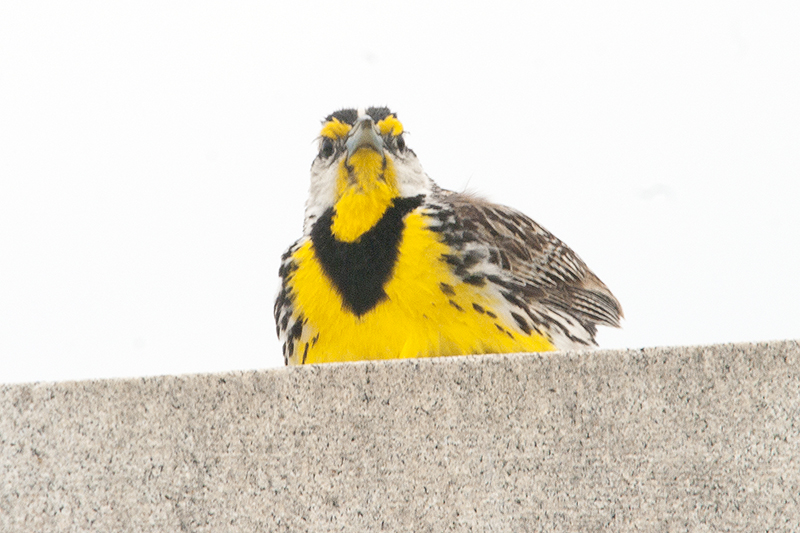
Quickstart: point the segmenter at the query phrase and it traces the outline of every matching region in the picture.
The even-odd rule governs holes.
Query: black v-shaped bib
[[[390,276],[396,262],[403,230],[405,226],[404,217],[414,209],[422,204],[423,195],[414,197],[396,198],[375,226],[363,234],[354,242],[343,242],[336,239],[331,232],[331,228],[334,209],[330,208],[318,219],[311,231],[311,237],[316,255],[322,266],[325,273],[341,295],[345,306],[359,317],[373,308],[387,296],[383,288]]]

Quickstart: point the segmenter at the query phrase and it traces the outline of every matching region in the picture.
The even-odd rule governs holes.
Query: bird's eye
[[[406,144],[402,135],[398,135],[400,136],[397,136],[395,142],[397,147],[399,151],[405,151],[406,147]]]
[[[321,145],[319,155],[323,158],[328,158],[333,155],[334,151],[334,144],[332,140],[328,138],[324,138]]]

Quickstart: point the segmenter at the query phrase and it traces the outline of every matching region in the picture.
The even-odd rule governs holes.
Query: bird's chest
[[[541,336],[524,335],[512,330],[502,306],[502,301],[489,285],[479,286],[463,282],[454,272],[448,260],[454,251],[442,242],[441,235],[429,228],[427,215],[413,211],[405,217],[393,251],[378,247],[369,248],[370,252],[338,247],[335,261],[327,260],[317,247],[320,241],[310,240],[295,252],[294,258],[298,267],[293,277],[292,295],[297,315],[305,324],[296,349],[304,363],[435,356],[514,351],[539,351],[553,348]],[[336,264],[341,271],[330,273],[331,264]],[[351,252],[352,256],[345,258],[345,252]]]
[[[426,216],[415,211],[400,221],[400,230],[367,236],[358,243],[339,243],[323,238],[311,239],[294,253],[297,268],[292,277],[292,294],[296,312],[306,322],[306,330],[300,342],[312,339],[306,362],[320,362],[328,360],[351,360],[413,356],[438,345],[443,323],[455,323],[451,314],[459,312],[447,302],[451,297],[441,290],[452,282],[452,275],[441,257],[448,251],[435,232],[428,229]]]

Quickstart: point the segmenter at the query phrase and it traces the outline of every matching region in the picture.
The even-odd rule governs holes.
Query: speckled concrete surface
[[[514,355],[331,365],[244,373],[7,386],[0,388],[0,530],[6,532],[99,531],[354,531],[800,531],[800,344],[788,342],[541,355]]]

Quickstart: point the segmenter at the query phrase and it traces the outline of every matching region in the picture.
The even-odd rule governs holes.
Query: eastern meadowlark
[[[619,326],[622,308],[610,291],[571,249],[524,214],[466,193],[456,193],[440,188],[425,174],[415,153],[405,145],[403,127],[393,112],[383,107],[338,110],[323,121],[318,154],[312,163],[310,193],[305,210],[304,235],[285,252],[279,272],[282,282],[273,310],[286,364],[573,349],[595,345],[596,325]]]

